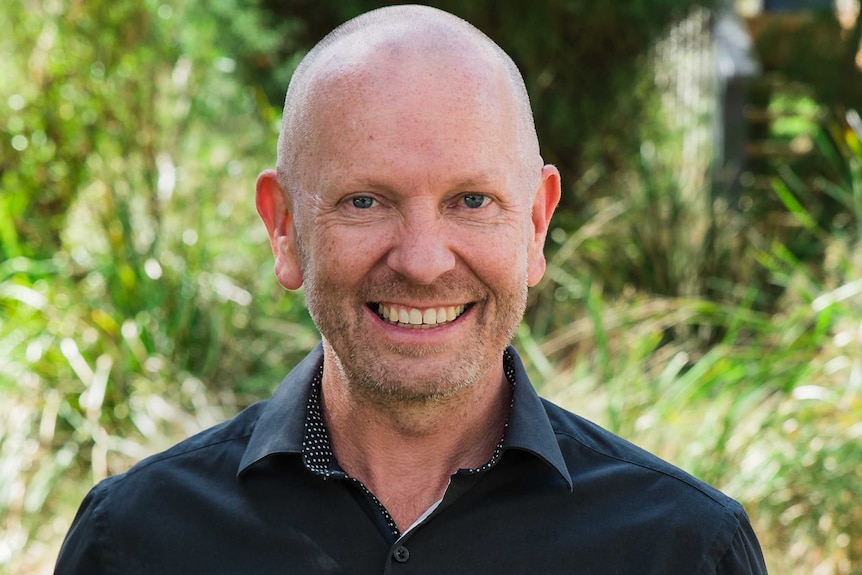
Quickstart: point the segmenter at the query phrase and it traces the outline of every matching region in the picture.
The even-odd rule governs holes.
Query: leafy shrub
[[[253,209],[254,175],[274,160],[275,129],[259,111],[252,92],[235,79],[235,63],[212,48],[216,30],[193,5],[97,1],[84,4],[44,3],[42,11],[30,12],[30,3],[10,2],[2,8],[14,24],[2,44],[3,79],[0,100],[9,107],[9,119],[0,128],[3,194],[0,198],[0,499],[0,565],[15,573],[48,569],[77,505],[92,482],[127,468],[129,464],[229,415],[272,389],[293,362],[316,342],[317,336],[299,296],[282,296],[272,277],[268,241]]]

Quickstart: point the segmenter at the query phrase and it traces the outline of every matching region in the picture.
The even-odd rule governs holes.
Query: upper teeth
[[[465,305],[451,306],[445,306],[423,309],[379,303],[378,307],[378,311],[381,316],[391,322],[412,325],[435,325],[445,323],[455,319],[465,310]]]

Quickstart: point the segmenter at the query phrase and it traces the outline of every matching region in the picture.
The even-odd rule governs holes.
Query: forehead
[[[505,71],[499,60],[486,46],[469,37],[447,36],[437,29],[417,34],[414,30],[401,26],[378,33],[354,34],[331,46],[319,57],[308,79],[308,103],[333,104],[331,100],[363,98],[372,101],[417,98],[434,94],[438,101],[470,103],[478,108],[504,104],[515,105],[513,91]],[[337,112],[338,108],[328,108],[329,113]]]
[[[385,170],[393,162],[405,169],[445,171],[455,178],[502,176],[514,171],[517,162],[517,127],[514,97],[504,70],[489,63],[485,55],[452,43],[409,45],[391,40],[357,47],[357,51],[340,50],[329,55],[311,79],[308,93],[306,157],[316,169],[365,172]]]

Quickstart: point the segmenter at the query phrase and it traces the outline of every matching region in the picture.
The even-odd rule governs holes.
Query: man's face
[[[527,286],[539,280],[543,266],[540,243],[536,246],[537,224],[543,241],[546,222],[535,222],[534,194],[544,174],[527,174],[519,150],[514,109],[504,80],[486,72],[430,60],[367,68],[356,77],[339,77],[319,83],[314,101],[300,190],[295,192],[296,246],[310,312],[325,340],[327,352],[353,384],[390,397],[413,400],[446,396],[482,378],[501,378],[501,354],[523,316]]]

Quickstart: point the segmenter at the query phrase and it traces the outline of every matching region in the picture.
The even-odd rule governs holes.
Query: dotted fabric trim
[[[335,477],[349,481],[358,486],[373,502],[382,514],[391,533],[396,537],[400,537],[400,532],[395,522],[386,508],[368,488],[359,480],[350,476],[337,468],[331,446],[330,440],[322,416],[322,412],[320,404],[320,392],[323,370],[322,364],[312,380],[312,387],[307,406],[304,438],[302,451],[303,463],[308,470],[326,479]]]
[[[504,425],[504,429],[502,434],[489,461],[480,467],[462,470],[462,473],[471,474],[478,474],[486,471],[497,464],[503,451],[504,443],[509,423],[509,419],[514,403],[514,390],[516,383],[515,378],[514,361],[507,348],[504,352],[503,360],[504,374],[511,389],[511,398],[509,409]]]
[[[333,454],[329,437],[322,415],[320,396],[323,368],[322,364],[314,376],[307,406],[302,455],[304,465],[308,470],[325,479],[334,478],[344,479],[355,484],[372,500],[383,516],[393,536],[397,538],[401,536],[401,532],[385,507],[369,489],[359,480],[350,476],[338,467]],[[495,465],[500,459],[509,422],[507,416],[503,433],[489,461],[480,467],[461,470],[462,473],[473,474],[483,473]],[[505,376],[513,392],[515,387],[514,362],[507,349],[503,358]],[[512,400],[510,404],[510,414],[514,401],[514,393],[512,393]]]

